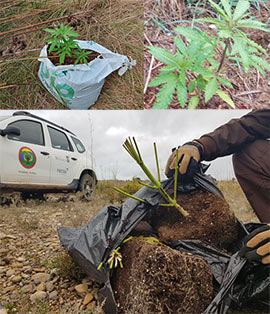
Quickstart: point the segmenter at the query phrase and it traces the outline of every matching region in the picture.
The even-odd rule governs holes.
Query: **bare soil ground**
[[[176,53],[176,49],[173,38],[174,38],[173,30],[179,25],[184,26],[190,26],[193,18],[206,17],[216,17],[209,9],[206,1],[201,1],[199,6],[195,7],[195,3],[191,7],[192,1],[164,1],[144,0],[145,17],[144,32],[144,42],[145,46],[152,46],[161,47],[173,53]],[[239,70],[237,66],[233,65],[226,61],[222,69],[222,73],[229,79],[233,86],[233,89],[227,88],[223,86],[222,89],[230,95],[234,102],[237,109],[250,109],[269,108],[270,80],[270,75],[267,71],[265,78],[261,75],[252,67],[248,73]],[[149,54],[145,47],[144,62],[144,72],[145,84],[144,105],[146,109],[151,109],[154,103],[160,87],[148,87],[148,83],[159,73],[159,70],[163,65]],[[249,34],[251,39],[259,44],[269,52],[270,33],[259,31],[261,30],[244,30]],[[215,96],[206,104],[202,98],[197,108],[200,109],[231,109],[231,107],[217,96]],[[269,15],[269,11],[262,4],[259,11],[255,8],[251,6],[251,14],[263,23],[268,23]],[[214,34],[215,30],[209,28],[209,24],[205,23],[205,25],[199,24],[200,29],[209,35]],[[181,108],[175,96],[168,109],[181,109]],[[221,56],[220,51],[217,51],[217,59],[219,62]],[[266,61],[270,61],[269,56]]]
[[[102,188],[98,189],[98,195],[90,202],[83,202],[78,195],[66,195],[62,194],[56,195],[48,194],[45,202],[34,200],[22,201],[17,193],[1,196],[0,221],[0,307],[6,313],[94,313],[102,313],[101,306],[97,301],[97,293],[99,285],[85,277],[71,262],[65,251],[61,248],[56,229],[60,225],[77,227],[86,223],[103,207],[109,205],[119,205],[121,200],[110,190],[111,183],[101,182]],[[219,185],[236,216],[244,222],[258,221],[236,181],[220,181]],[[243,313],[265,313],[257,307],[247,307],[238,311],[231,311],[232,314]],[[38,291],[40,300],[35,302],[29,298]],[[127,185],[123,181],[121,185]]]
[[[68,109],[65,105],[61,104],[52,97],[42,85],[37,75],[39,64],[37,60],[41,49],[47,42],[48,34],[43,29],[62,23],[73,28],[81,36],[76,39],[85,40],[92,40],[105,47],[113,52],[128,56],[137,61],[137,65],[121,77],[115,72],[108,76],[103,87],[101,94],[92,109],[143,109],[143,4],[142,0],[121,0],[117,1],[109,0],[77,0],[73,1],[67,0],[57,1],[53,0],[39,1],[9,0],[1,1],[0,22],[0,109]]]

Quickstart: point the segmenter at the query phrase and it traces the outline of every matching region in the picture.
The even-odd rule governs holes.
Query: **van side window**
[[[71,137],[79,153],[81,153],[85,152],[85,148],[83,144],[82,144],[80,140],[72,136]]]
[[[43,131],[41,123],[29,120],[21,120],[10,123],[9,125],[17,128],[20,129],[20,136],[11,134],[7,135],[7,139],[23,142],[40,145],[44,146],[44,138]]]
[[[67,137],[64,133],[49,126],[48,125],[48,129],[51,140],[52,146],[54,148],[69,151],[73,151],[73,149]]]

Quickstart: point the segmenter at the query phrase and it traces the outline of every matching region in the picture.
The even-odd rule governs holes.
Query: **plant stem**
[[[178,171],[178,150],[176,150],[176,158],[175,169],[175,173],[174,188],[174,200],[176,200],[177,192],[177,187]]]
[[[156,187],[152,185],[144,183],[143,181],[138,181],[138,183],[149,188],[156,189]]]
[[[230,41],[228,37],[226,40],[226,44],[222,55],[220,63],[218,68],[217,73],[219,73],[221,69],[225,59],[227,48],[228,50],[229,43]]]
[[[154,143],[154,147],[155,155],[157,169],[158,179],[159,183],[160,181],[160,172],[158,158],[157,152],[156,143]]]
[[[161,206],[172,206],[179,210],[185,217],[189,214],[178,204],[177,205],[176,199],[177,173],[176,176],[174,191],[174,199],[171,198],[163,188],[161,184],[160,180],[156,180],[153,176],[150,171],[146,166],[143,161],[138,147],[136,141],[134,137],[132,138],[134,143],[133,145],[132,141],[130,137],[124,142],[123,146],[126,150],[131,156],[139,165],[144,172],[153,184],[153,187],[150,187],[156,189],[168,203],[169,204],[164,204]],[[156,158],[156,162],[158,169],[158,174],[159,172],[159,168],[156,148],[154,143],[155,154]],[[114,188],[117,190],[122,193],[131,197],[135,198],[127,193],[117,188]],[[176,171],[178,167],[177,163],[176,162]],[[139,201],[140,199],[137,198]]]
[[[123,190],[116,187],[113,187],[113,189],[129,197],[141,202],[148,203],[148,202],[135,196],[128,193]]]
[[[168,202],[170,204],[159,204],[162,206],[169,206],[174,207],[185,217],[189,216],[188,215],[188,212],[183,209],[184,208],[180,206],[176,201],[176,200],[171,198],[163,189],[162,187],[163,193],[160,189],[159,191],[162,195]],[[164,191],[165,193],[165,195],[163,195]]]

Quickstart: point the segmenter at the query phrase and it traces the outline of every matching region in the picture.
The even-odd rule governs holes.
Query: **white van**
[[[56,124],[25,111],[19,111],[10,116],[0,116],[0,192],[21,191],[25,197],[29,195],[57,192],[81,191],[86,199],[90,199],[94,192],[97,183],[97,179],[91,163],[91,156],[82,143],[74,133]]]

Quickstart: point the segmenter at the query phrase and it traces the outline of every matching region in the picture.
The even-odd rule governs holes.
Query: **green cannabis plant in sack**
[[[80,35],[73,31],[71,27],[65,26],[62,22],[59,27],[55,27],[54,29],[49,29],[47,28],[43,30],[50,33],[51,37],[48,39],[50,43],[48,50],[49,53],[54,52],[59,56],[59,60],[60,64],[64,63],[66,56],[72,57],[73,55],[75,58],[74,65],[82,63],[88,64],[87,59],[88,55],[92,53],[91,51],[82,50],[74,39]]]

